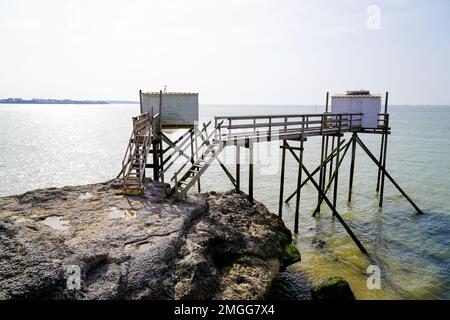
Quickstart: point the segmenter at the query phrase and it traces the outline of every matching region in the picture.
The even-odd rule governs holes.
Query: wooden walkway
[[[281,218],[283,202],[296,198],[294,231],[298,232],[301,188],[310,181],[318,191],[318,203],[313,216],[320,212],[321,204],[325,202],[362,252],[367,253],[364,247],[336,209],[338,179],[340,165],[351,146],[351,160],[348,202],[351,198],[355,162],[355,151],[357,144],[368,154],[378,168],[377,192],[380,191],[380,205],[382,207],[385,177],[389,179],[419,213],[421,211],[386,170],[387,139],[390,133],[388,108],[384,113],[380,113],[377,128],[367,129],[361,127],[363,113],[332,114],[334,113],[243,116],[225,116],[215,117],[213,127],[211,121],[201,127],[193,127],[189,129],[177,139],[173,141],[163,132],[159,114],[155,115],[144,114],[133,119],[133,131],[124,160],[121,173],[126,194],[139,194],[143,192],[143,180],[145,176],[145,168],[153,168],[153,179],[163,182],[170,168],[174,173],[170,180],[173,186],[172,191],[176,198],[182,198],[196,185],[201,192],[200,177],[214,161],[217,161],[237,191],[241,192],[240,175],[240,151],[242,147],[249,149],[249,176],[248,197],[253,202],[253,145],[260,142],[271,141],[281,141],[282,153],[279,214]],[[304,142],[310,137],[321,137],[321,160],[318,167],[310,172],[303,163]],[[285,200],[284,195],[284,183],[286,156],[288,150],[298,163],[298,182],[296,190]],[[357,135],[366,133],[382,135],[380,157],[376,158]],[[236,166],[235,177],[217,156],[228,146],[236,146]],[[343,136],[347,133],[351,134],[350,140],[344,144]],[[152,163],[147,163],[147,154],[151,154]],[[327,195],[333,185],[332,197]],[[291,146],[292,142],[299,143],[298,147]]]

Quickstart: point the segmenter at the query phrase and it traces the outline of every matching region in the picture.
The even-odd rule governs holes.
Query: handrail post
[[[269,128],[268,137],[268,141],[271,141],[271,131],[272,123],[272,119],[273,118],[269,117]]]

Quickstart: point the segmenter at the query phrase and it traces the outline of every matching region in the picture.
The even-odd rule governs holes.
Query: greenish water
[[[339,181],[338,210],[371,254],[369,259],[361,253],[325,205],[317,218],[311,218],[317,199],[317,191],[308,183],[302,193],[300,216],[300,232],[294,239],[302,254],[302,262],[292,266],[293,270],[307,271],[315,281],[331,275],[341,275],[349,281],[358,298],[450,299],[450,123],[450,106],[390,106],[392,134],[389,138],[387,166],[390,173],[426,214],[420,216],[387,180],[383,210],[378,207],[378,196],[375,192],[377,169],[370,159],[357,149],[353,202],[347,203],[348,188],[349,154],[343,162]],[[0,105],[0,195],[11,195],[38,188],[99,182],[113,177],[118,173],[131,130],[131,117],[140,112],[137,105]],[[279,160],[281,155],[277,142],[260,144],[255,151],[255,197],[273,212],[278,212],[279,176]],[[201,118],[205,120],[217,115],[300,113],[323,112],[323,107],[289,106],[233,106],[203,105],[200,109]],[[201,180],[203,190],[228,190],[233,187],[217,163],[209,168]],[[310,171],[318,165],[320,154],[320,138],[310,138],[305,144],[305,162]],[[369,290],[366,285],[366,267],[371,264],[379,265],[382,274],[381,290]],[[286,196],[294,190],[297,182],[297,163],[288,155],[285,188]],[[283,217],[286,224],[293,230],[294,201],[283,207]],[[380,137],[375,135],[361,135],[362,140],[378,155]],[[233,171],[234,148],[230,147],[221,157]],[[247,191],[247,166],[242,164],[242,190]],[[318,240],[326,241],[322,248],[314,247]],[[171,132],[175,136],[180,132]]]

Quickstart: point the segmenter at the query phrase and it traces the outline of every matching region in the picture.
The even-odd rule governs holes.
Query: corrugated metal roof
[[[355,95],[343,94],[335,94],[337,95],[332,95],[332,98],[380,98],[383,96],[380,94],[371,94],[363,95],[359,94]]]
[[[163,95],[198,95],[198,93],[190,92],[162,92]],[[161,93],[159,92],[147,92],[142,94],[149,95],[158,95]]]
[[[349,90],[351,91],[346,91],[346,94],[340,94],[332,95],[332,98],[379,98],[383,95],[379,94],[371,94],[370,91],[366,90]]]

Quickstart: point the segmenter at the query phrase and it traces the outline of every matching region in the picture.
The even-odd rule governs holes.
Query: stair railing
[[[205,126],[201,131],[199,130],[200,133],[205,132],[207,137],[202,137],[202,142],[198,148],[194,151],[190,158],[185,161],[179,169],[175,171],[171,181],[174,181],[174,187],[175,195],[178,195],[179,183],[185,179],[188,172],[186,172],[182,175],[182,179],[178,178],[182,171],[188,164],[193,165],[191,161],[194,157],[196,155],[200,153],[201,149],[205,149],[201,155],[201,158],[197,160],[194,164],[196,164],[201,160],[203,160],[205,153],[211,145],[209,140],[213,137],[218,138],[221,142],[220,132],[223,121],[221,122],[217,124],[212,132],[208,134],[206,130],[207,126]],[[206,146],[206,148],[202,147]]]

